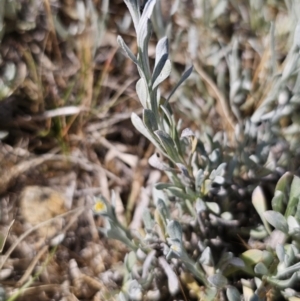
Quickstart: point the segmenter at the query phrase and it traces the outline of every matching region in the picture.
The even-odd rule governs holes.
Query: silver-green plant
[[[95,204],[94,212],[106,216],[107,224],[106,229],[101,229],[108,237],[120,240],[131,250],[125,260],[125,271],[122,288],[119,296],[119,300],[164,300],[167,295],[175,296],[188,290],[193,297],[199,300],[221,300],[237,301],[243,298],[250,300],[269,300],[271,296],[297,297],[297,282],[299,278],[299,212],[298,177],[293,179],[290,192],[285,191],[288,187],[286,175],[278,182],[272,203],[273,210],[269,212],[260,188],[254,188],[268,175],[272,180],[276,175],[277,161],[269,155],[272,143],[276,143],[276,133],[269,131],[270,123],[266,123],[258,136],[259,126],[250,120],[237,123],[235,136],[236,141],[234,150],[218,137],[213,138],[206,134],[204,143],[190,128],[181,130],[180,123],[175,120],[169,101],[179,87],[192,73],[192,67],[188,68],[166,98],[161,95],[159,85],[171,75],[172,64],[169,58],[168,38],[164,37],[160,38],[156,46],[154,69],[150,68],[148,49],[152,28],[151,19],[156,0],[147,0],[142,13],[139,0],[124,0],[130,12],[137,37],[138,53],[135,55],[119,35],[118,42],[127,56],[137,67],[140,78],[136,85],[136,91],[143,108],[143,118],[132,112],[131,120],[136,129],[152,142],[157,150],[149,160],[150,165],[165,172],[169,178],[169,183],[157,183],[153,189],[154,213],[146,208],[143,215],[144,235],[130,232],[119,222],[114,211],[114,205],[102,199]],[[241,227],[241,222],[233,207],[234,199],[252,195],[252,204],[244,202],[252,210],[256,209],[263,223],[258,227]],[[260,243],[261,249],[250,246],[248,251],[239,254],[229,240],[249,234],[252,242]],[[247,279],[241,279],[240,285],[236,285],[234,281],[239,275]],[[236,96],[233,90],[231,98]]]
[[[244,261],[246,265],[246,270],[254,276],[256,290],[254,292],[254,296],[266,296],[266,288],[268,285],[274,296],[278,295],[289,296],[288,299],[298,294],[292,289],[296,288],[300,278],[300,262],[299,258],[300,250],[300,204],[299,200],[300,194],[300,178],[289,173],[285,173],[277,183],[272,201],[272,210],[267,210],[266,201],[263,192],[259,186],[253,191],[252,202],[262,219],[263,225],[257,229],[253,229],[250,234],[254,241],[261,241],[260,249],[250,249],[242,254],[241,257]],[[274,230],[270,229],[272,225]]]
[[[210,156],[204,154],[202,159],[209,168],[208,170],[199,169],[197,165],[197,154],[203,147],[190,129],[183,130],[181,137],[169,103],[171,97],[182,83],[192,73],[192,67],[188,68],[166,99],[160,95],[159,85],[171,74],[171,63],[169,59],[168,39],[164,37],[157,42],[154,69],[150,70],[148,51],[148,46],[151,34],[151,16],[156,0],[148,0],[141,15],[139,1],[125,1],[131,14],[137,36],[138,52],[137,56],[133,54],[122,38],[118,36],[118,42],[128,57],[136,64],[140,77],[136,85],[137,94],[144,109],[142,119],[133,112],[131,120],[135,127],[155,145],[159,153],[169,160],[165,162],[160,159],[160,155],[156,153],[150,158],[149,163],[153,166],[165,171],[170,179],[170,183],[157,184],[154,193],[156,209],[156,222],[153,224],[150,212],[144,215],[145,228],[147,235],[136,242],[136,247],[130,245],[130,234],[124,230],[111,212],[107,209],[109,228],[107,235],[112,238],[118,238],[134,250],[138,249],[147,254],[151,254],[151,250],[162,250],[167,261],[175,258],[178,266],[182,265],[203,285],[208,289],[206,293],[202,292],[203,298],[214,298],[227,283],[226,279],[222,275],[222,269],[214,268],[205,270],[205,265],[209,266],[213,261],[212,254],[206,241],[207,237],[207,230],[203,228],[199,231],[204,241],[200,242],[202,254],[198,254],[198,258],[192,258],[184,247],[182,226],[179,221],[172,220],[166,204],[168,201],[162,190],[166,189],[169,194],[177,199],[179,208],[182,213],[188,212],[190,216],[202,226],[204,214],[211,214],[216,224],[224,222],[231,224],[222,217],[218,217],[221,211],[218,204],[214,202],[206,202],[202,199],[212,188],[212,184],[221,185],[225,183],[224,174],[226,164],[221,164],[217,148]],[[179,286],[175,289],[169,286],[170,291],[178,292]],[[226,256],[233,265],[232,256]],[[166,261],[163,270],[168,270]],[[159,226],[154,232],[153,225]]]

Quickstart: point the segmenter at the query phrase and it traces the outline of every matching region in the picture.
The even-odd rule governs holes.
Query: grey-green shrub
[[[166,183],[157,183],[153,189],[153,201],[156,209],[152,212],[146,208],[143,217],[145,235],[133,235],[118,222],[112,205],[103,199],[97,201],[105,203],[104,210],[93,210],[97,213],[104,215],[107,220],[107,228],[101,230],[110,238],[118,239],[127,245],[131,251],[124,260],[125,274],[119,300],[164,300],[168,294],[174,296],[181,294],[181,285],[198,300],[219,300],[223,298],[231,301],[244,300],[269,300],[270,296],[283,296],[289,300],[299,300],[299,294],[296,290],[300,275],[298,271],[300,266],[299,257],[300,206],[298,188],[299,178],[288,173],[283,175],[276,186],[272,203],[272,210],[267,210],[268,206],[262,190],[259,186],[260,182],[274,181],[283,156],[270,157],[270,151],[273,146],[282,143],[281,137],[273,128],[278,119],[266,117],[266,111],[275,95],[280,92],[283,84],[296,70],[292,72],[284,70],[281,77],[273,82],[274,88],[261,107],[251,118],[237,122],[235,132],[235,140],[233,146],[204,132],[205,141],[201,140],[190,128],[181,130],[173,114],[169,101],[178,87],[192,74],[192,67],[188,68],[168,96],[164,97],[160,94],[159,85],[171,74],[172,64],[169,58],[168,38],[163,37],[157,42],[154,69],[150,69],[148,50],[149,40],[152,32],[151,17],[156,1],[152,0],[147,1],[141,14],[139,1],[124,0],[130,12],[137,36],[138,54],[134,55],[122,38],[118,37],[120,46],[137,67],[140,77],[136,85],[136,92],[143,108],[143,118],[133,113],[131,119],[136,129],[153,143],[157,150],[149,160],[149,164],[165,172],[170,180]],[[233,205],[252,195],[252,214],[257,211],[257,222],[243,227]],[[238,253],[236,242],[232,244],[228,240],[246,233],[250,236],[252,247],[256,243],[260,248],[251,247],[246,251]],[[295,44],[287,59],[296,60],[297,35],[299,30],[296,30]],[[235,93],[231,91],[232,103],[236,102]],[[244,203],[250,208],[249,201]],[[294,65],[290,62],[286,68]],[[259,126],[258,121],[264,124]],[[238,279],[240,284],[236,285]]]

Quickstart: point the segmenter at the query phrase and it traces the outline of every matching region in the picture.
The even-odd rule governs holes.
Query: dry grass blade
[[[23,287],[21,290],[22,298],[24,298],[29,297],[34,298],[34,296],[38,296],[41,292],[53,293],[52,294],[56,292],[60,292],[61,290],[62,289],[60,284],[44,284],[46,285],[41,285],[36,287],[32,287],[28,288],[29,287]],[[12,295],[7,301],[11,301],[16,300],[17,296]]]
[[[229,103],[213,81],[200,65],[196,61],[194,64],[195,69],[200,76],[208,86],[213,94],[216,98],[217,100],[217,104],[218,112],[222,118],[225,122],[226,127],[228,131],[233,132],[234,132],[235,128],[236,122],[235,118],[230,108]],[[233,138],[232,136],[231,139]]]
[[[9,225],[6,230],[6,234],[4,235],[3,236],[1,232],[0,236],[1,234],[0,239],[0,252],[1,254],[5,245],[6,240],[9,234],[9,232],[14,223],[15,219],[14,221],[13,219]]]
[[[18,281],[16,284],[17,287],[21,287],[27,280],[30,276],[36,265],[40,259],[48,250],[48,246],[44,246],[38,253],[30,264],[27,269],[23,275]]]

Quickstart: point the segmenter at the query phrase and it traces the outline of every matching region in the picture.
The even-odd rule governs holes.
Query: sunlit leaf
[[[274,256],[269,252],[256,249],[250,249],[241,254],[241,258],[245,263],[247,265],[252,265],[262,262],[267,266],[274,260]]]
[[[221,274],[214,274],[216,275],[209,276],[208,279],[209,283],[218,288],[222,288],[227,285],[228,281],[226,277],[225,277]]]
[[[252,203],[260,217],[268,233],[271,233],[271,229],[265,218],[263,214],[267,209],[266,199],[265,198],[262,190],[259,186],[255,188],[252,194]]]
[[[259,262],[259,263],[255,265],[254,270],[255,273],[258,274],[262,275],[266,275],[268,274],[268,270],[266,266],[261,262]]]
[[[141,119],[137,114],[133,112],[131,115],[131,120],[136,129],[154,144],[157,148],[163,152],[164,152],[163,148],[161,146],[151,134]]]
[[[151,110],[147,109],[144,109],[143,114],[143,119],[144,123],[150,132],[153,132],[157,130],[158,128],[157,122],[156,118],[154,114]]]
[[[220,214],[220,207],[217,203],[213,202],[206,202],[206,204],[207,208],[217,215]]]
[[[176,85],[172,90],[170,94],[167,99],[167,103],[169,101],[172,96],[176,91],[179,86],[189,77],[193,70],[193,66],[192,66],[186,70],[182,76],[179,81]]]
[[[167,60],[168,60],[168,50],[169,46],[168,45],[168,40],[166,36],[158,41],[156,48],[155,63],[154,69],[152,77],[152,85],[156,80],[158,76],[159,76],[163,69]]]
[[[137,81],[136,86],[136,91],[140,101],[143,107],[146,109],[150,107],[150,100],[149,102],[150,97],[148,92],[148,88],[146,83],[144,79],[145,78],[141,78]]]
[[[152,79],[155,81],[153,83],[152,85],[152,89],[154,89],[167,78],[168,78],[170,74],[172,69],[172,65],[170,60],[166,60],[166,61],[160,73],[156,75],[157,74],[154,74]],[[159,65],[156,70],[159,71],[158,69]],[[155,80],[154,80],[154,76],[155,76]]]
[[[233,286],[228,286],[226,290],[226,295],[228,299],[228,301],[240,301],[241,299],[241,295],[237,288],[236,288]]]
[[[168,222],[167,227],[167,231],[171,239],[176,239],[180,241],[181,243],[182,237],[182,228],[179,222],[175,221],[176,220],[172,220]]]
[[[159,139],[161,144],[163,145],[166,152],[169,156],[175,163],[179,163],[182,161],[179,157],[175,144],[172,138],[165,132],[161,130],[158,130],[154,132],[158,138]]]
[[[281,231],[285,233],[288,233],[288,225],[285,218],[284,217],[281,213],[274,211],[270,210],[263,213],[263,214],[267,221],[276,229]]]
[[[300,208],[298,210],[298,206],[300,207],[299,200],[300,198],[300,178],[294,175],[290,190],[290,194],[288,203],[285,215],[286,218],[291,215],[294,216],[300,223]]]

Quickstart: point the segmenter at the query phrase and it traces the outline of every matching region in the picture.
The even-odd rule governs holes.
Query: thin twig
[[[17,283],[16,286],[20,286],[19,287],[23,285],[31,274],[36,265],[39,260],[48,249],[48,246],[44,246],[38,253],[32,261],[21,278]]]
[[[223,115],[227,123],[234,132],[235,129],[235,125],[236,123],[235,118],[229,106],[229,104],[225,97],[221,92],[213,81],[210,77],[200,66],[197,62],[194,62],[194,65],[195,69],[200,76],[211,89],[218,102],[219,103],[221,108],[221,112],[218,113],[222,115]]]

